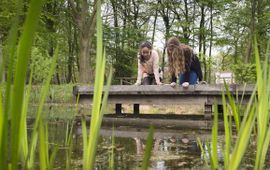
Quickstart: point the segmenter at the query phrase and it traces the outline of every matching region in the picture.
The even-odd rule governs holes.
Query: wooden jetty
[[[216,99],[218,105],[222,105],[222,92],[226,93],[224,85],[191,85],[187,88],[180,86],[172,87],[169,85],[143,85],[139,86],[131,85],[111,85],[109,91],[108,103],[116,105],[115,109],[115,113],[119,115],[123,113],[121,113],[122,104],[132,104],[134,109],[134,114],[140,114],[139,106],[142,104],[147,105],[168,105],[172,104],[176,105],[187,104],[200,104],[204,103],[205,118],[211,117],[212,112],[212,108]],[[233,84],[228,86],[230,92],[237,102],[244,104],[248,102],[250,98],[255,87],[255,85],[239,85]],[[92,102],[94,91],[94,86],[82,86],[78,85],[73,87],[73,92],[74,96],[79,96],[79,103],[89,104]]]

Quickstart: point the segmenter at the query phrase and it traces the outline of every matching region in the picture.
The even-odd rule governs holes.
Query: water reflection
[[[199,131],[178,130],[160,129],[155,129],[154,136],[154,143],[152,151],[152,155],[150,161],[150,169],[166,170],[187,168],[188,169],[197,169],[203,166],[203,162],[200,150],[195,138],[199,137],[203,140],[210,139],[211,135],[209,132]],[[114,129],[115,139],[115,147],[114,154],[115,169],[119,170],[134,169],[140,169],[142,163],[145,146],[148,133],[148,129],[144,129],[125,127],[118,127]],[[57,122],[53,123],[51,122],[49,126],[49,143],[60,145],[60,149],[57,155],[56,163],[55,167],[59,169],[65,169],[67,156],[66,155],[68,149],[72,146],[71,169],[81,169],[82,167],[83,143],[81,125],[74,126],[72,134],[73,141],[71,146],[66,145],[65,141],[67,132],[67,128],[71,128],[64,122]],[[100,131],[101,136],[100,137],[97,151],[96,168],[98,170],[108,169],[109,161],[109,157],[111,156],[112,144],[112,128],[102,128]]]
[[[202,165],[201,153],[198,144],[197,146],[196,137],[201,137],[204,141],[207,137],[209,139],[211,135],[207,132],[194,131],[180,130],[156,129],[154,135],[154,141],[150,163],[151,169],[168,169],[191,168]],[[119,170],[120,169],[137,169],[141,166],[148,133],[148,129],[140,129],[125,127],[119,127],[114,130],[116,147],[115,150],[115,162]],[[108,167],[108,159],[109,153],[111,148],[112,128],[102,128],[100,131],[101,134],[98,151],[98,166],[104,168]],[[75,146],[80,153],[81,151],[82,139],[81,129],[79,125],[76,129],[74,133],[76,142],[74,142]]]
[[[186,138],[178,138],[174,136],[170,136],[172,137],[159,138],[155,138],[153,141],[153,145],[151,161],[151,166],[153,169],[157,169],[161,170],[174,167],[175,168],[187,167],[192,168],[192,165],[190,165],[193,159],[199,159],[201,155],[200,149],[196,142],[188,139]],[[147,140],[137,137],[132,138],[134,139],[136,147],[136,153],[138,156],[142,156],[144,152],[146,141]]]

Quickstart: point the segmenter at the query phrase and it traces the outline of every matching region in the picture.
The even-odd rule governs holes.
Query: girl
[[[147,42],[143,42],[140,46],[138,58],[138,73],[137,80],[135,84],[136,85],[142,85],[140,84],[146,85],[150,85],[154,84],[161,85],[159,71],[159,56],[157,52],[158,51],[153,50],[152,45],[150,42],[146,41]],[[141,82],[141,80],[143,77],[143,82]]]
[[[167,42],[167,51],[169,63],[169,72],[171,73],[172,77],[172,81],[171,85],[175,87],[176,83],[177,78],[175,77],[179,77],[179,84],[183,86],[187,86],[190,84],[196,84],[198,80],[202,82],[202,73],[200,63],[198,58],[190,47],[184,44],[180,44],[180,41],[175,37],[171,37]]]

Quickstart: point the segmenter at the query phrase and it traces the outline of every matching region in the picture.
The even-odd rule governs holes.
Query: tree
[[[79,52],[78,56],[79,64],[79,82],[82,83],[90,83],[93,78],[90,67],[90,58],[89,51],[91,43],[92,43],[95,31],[96,7],[96,0],[92,3],[92,8],[91,10],[90,8],[90,4],[91,3],[86,0],[78,1],[68,0],[68,5],[71,9],[72,17],[75,24],[78,29],[78,38],[79,42],[78,44]],[[92,12],[91,14],[89,13],[90,9]]]
[[[171,11],[170,8],[171,10],[170,2],[168,1],[158,0],[158,9],[163,21],[163,22],[165,26],[165,44],[170,36],[170,29],[175,18],[174,19],[174,15],[171,15]],[[165,59],[165,48],[163,49],[162,64],[162,70],[164,73]]]

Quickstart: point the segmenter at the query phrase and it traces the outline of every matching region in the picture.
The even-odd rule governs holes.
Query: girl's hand
[[[137,86],[142,84],[139,82],[137,82],[133,85],[137,85]]]
[[[176,82],[172,82],[170,85],[171,87],[175,87],[176,86]]]
[[[184,82],[182,85],[183,88],[188,88],[189,86],[189,82]]]
[[[157,85],[163,85],[163,83],[159,82],[158,81]]]

